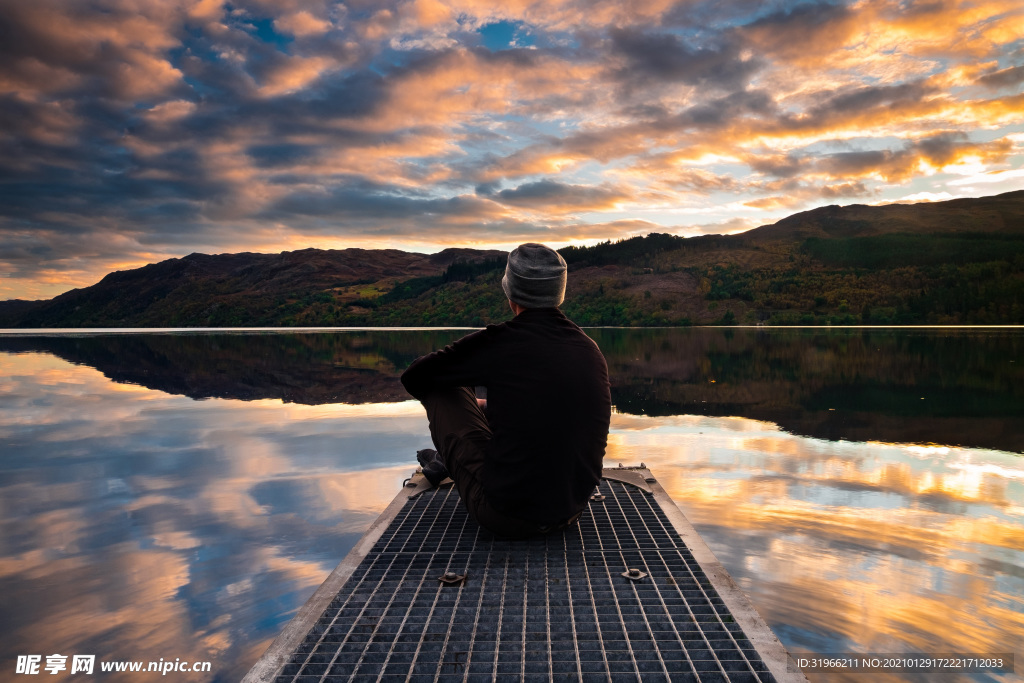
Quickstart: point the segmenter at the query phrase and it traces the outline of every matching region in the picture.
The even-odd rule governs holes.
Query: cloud
[[[910,203],[927,202],[946,201],[955,197],[947,192],[938,193],[924,192],[917,192],[894,201],[881,202],[880,204],[901,203]]]
[[[332,27],[331,22],[317,17],[307,10],[300,10],[273,20],[274,26],[278,31],[300,37],[322,34]]]
[[[335,61],[327,57],[316,56],[307,58],[299,57],[284,57],[275,61],[273,65],[263,70],[260,91],[261,95],[272,96],[294,92],[308,86],[329,69],[336,65]]]
[[[890,182],[902,182],[922,172],[923,167],[935,172],[951,166],[967,158],[975,158],[994,163],[1002,162],[1012,152],[1012,146],[1008,140],[998,140],[986,143],[972,143],[966,134],[953,132],[944,132],[908,143],[897,151],[888,149],[856,152],[843,152],[830,155],[820,161],[819,166],[830,174],[847,178],[863,178],[875,176]]]
[[[734,192],[742,189],[742,185],[733,176],[725,174],[718,174],[699,168],[684,168],[659,174],[658,185],[666,185],[674,188],[698,192],[704,194],[717,191],[725,191]]]
[[[713,235],[732,234],[743,232],[758,226],[758,222],[748,218],[736,217],[721,221],[701,224],[689,225],[684,228],[676,228],[673,232],[686,236],[705,235],[709,234]]]
[[[669,120],[668,125],[684,128],[701,128],[706,129],[723,128],[735,123],[735,119],[746,116],[760,117],[773,114],[777,109],[776,101],[768,92],[760,90],[743,90],[687,108],[680,115]]]
[[[806,164],[793,153],[783,155],[776,154],[760,155],[754,155],[746,161],[754,171],[766,175],[784,178],[791,178],[806,170]]]
[[[985,185],[990,184],[1008,182],[1018,182],[1024,178],[1024,169],[1015,169],[1013,170],[998,170],[978,174],[974,174],[961,178],[950,181],[947,184],[952,187],[979,184]]]
[[[748,44],[756,47],[759,53],[787,62],[806,67],[820,67],[822,58],[847,45],[863,26],[863,15],[852,10],[843,4],[821,3],[812,2],[787,9],[780,10],[739,27],[736,31],[745,38]]]
[[[745,87],[751,75],[760,67],[758,60],[752,58],[742,59],[737,45],[729,45],[694,48],[688,45],[679,36],[670,33],[646,32],[631,28],[613,28],[610,32],[614,53],[620,53],[626,60],[626,65],[619,71],[619,77],[632,83],[638,80],[654,80],[712,87],[729,91]]]
[[[398,188],[386,188],[359,181],[350,184],[340,185],[327,189],[292,193],[275,202],[263,215],[270,218],[294,215],[305,216],[330,216],[340,220],[355,218],[381,219],[385,220],[440,215],[456,218],[482,218],[495,215],[492,202],[472,196],[456,196],[444,198],[405,192]]]
[[[114,0],[108,3],[0,0],[5,22],[0,28],[0,268],[16,276],[0,279],[0,298],[57,292],[98,279],[110,268],[198,250],[284,249],[321,244],[412,245],[429,250],[469,240],[484,246],[538,233],[551,242],[607,232],[635,220],[674,227],[681,212],[701,212],[702,220],[771,222],[791,208],[862,197],[890,201],[913,193],[905,185],[927,176],[937,194],[958,178],[978,178],[979,187],[994,171],[1009,179],[1024,161],[1008,136],[1019,134],[1022,76],[1018,44],[1024,11],[1014,0],[765,4],[725,1],[517,0],[499,6],[474,0],[388,0],[340,5],[319,0],[242,0],[228,5],[210,0]],[[506,25],[529,40],[487,42],[481,28]]]
[[[608,186],[595,187],[565,184],[547,179],[521,185],[513,189],[506,189],[491,195],[495,200],[502,203],[526,208],[537,211],[545,211],[559,213],[586,211],[599,211],[612,209],[622,202],[630,199],[629,193],[620,188]]]
[[[825,134],[857,127],[881,127],[938,113],[944,104],[929,98],[937,93],[937,88],[921,79],[895,85],[862,86],[818,93],[817,101],[799,114],[785,114],[767,128],[774,128],[781,133],[812,134]]]
[[[1015,66],[987,73],[979,77],[977,82],[982,85],[995,89],[1007,87],[1014,87],[1024,82],[1024,66]]]
[[[169,2],[150,3],[140,7],[114,6],[105,12],[98,12],[80,3],[62,3],[51,0],[29,3],[13,1],[0,3],[4,19],[0,35],[0,90],[73,96],[95,96],[127,101],[162,95],[169,91],[182,91],[185,86],[181,73],[164,56],[165,51],[179,43],[171,29],[180,19],[180,12]]]

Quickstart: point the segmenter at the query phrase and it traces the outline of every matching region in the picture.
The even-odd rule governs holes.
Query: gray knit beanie
[[[567,278],[566,273],[566,263],[559,253],[546,246],[534,243],[527,243],[519,246],[509,254],[505,274],[502,280],[502,287],[508,299],[517,304],[529,308],[558,307],[564,299]]]

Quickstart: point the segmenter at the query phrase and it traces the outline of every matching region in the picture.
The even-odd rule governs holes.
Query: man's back
[[[457,386],[487,386],[487,417],[493,436],[484,466],[483,484],[487,496],[496,509],[513,517],[541,522],[563,519],[582,509],[600,477],[608,430],[611,404],[606,362],[597,345],[556,308],[527,309],[507,323],[488,327],[414,363],[402,378],[409,392],[418,398],[431,390]]]
[[[550,532],[576,522],[600,476],[610,420],[611,407],[607,365],[597,345],[559,311],[567,286],[567,264],[560,254],[543,244],[525,243],[510,252],[501,285],[516,318],[462,338],[450,346],[415,361],[402,377],[403,385],[425,406],[434,450],[424,449],[416,453],[425,477],[436,486],[450,475],[471,516],[480,524],[503,536],[523,537]],[[471,388],[483,385],[488,390],[487,413],[482,412]]]

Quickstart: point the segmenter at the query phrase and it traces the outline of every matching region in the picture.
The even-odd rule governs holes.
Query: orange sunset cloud
[[[533,238],[557,243],[626,237],[642,230],[691,235],[712,225],[756,227],[802,209],[833,203],[885,203],[912,198],[976,196],[1020,189],[1024,154],[1024,62],[1018,40],[1024,32],[1024,7],[1011,0],[877,1],[753,5],[743,2],[603,2],[518,0],[497,6],[472,0],[394,0],[368,5],[320,0],[214,2],[177,0],[105,3],[0,0],[8,28],[0,59],[0,169],[5,193],[0,212],[0,298],[42,298],[94,282],[111,269],[189,253],[293,249],[300,245],[392,247],[431,251],[458,244],[498,247]]]

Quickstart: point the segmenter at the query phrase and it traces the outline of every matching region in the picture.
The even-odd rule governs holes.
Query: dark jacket
[[[448,347],[415,360],[401,378],[406,389],[417,399],[439,388],[485,386],[487,390],[487,416],[493,435],[484,468],[484,492],[492,507],[509,516],[544,523],[562,520],[583,509],[600,478],[610,419],[611,403],[607,364],[596,343],[556,308],[528,309],[511,320],[468,335]]]

